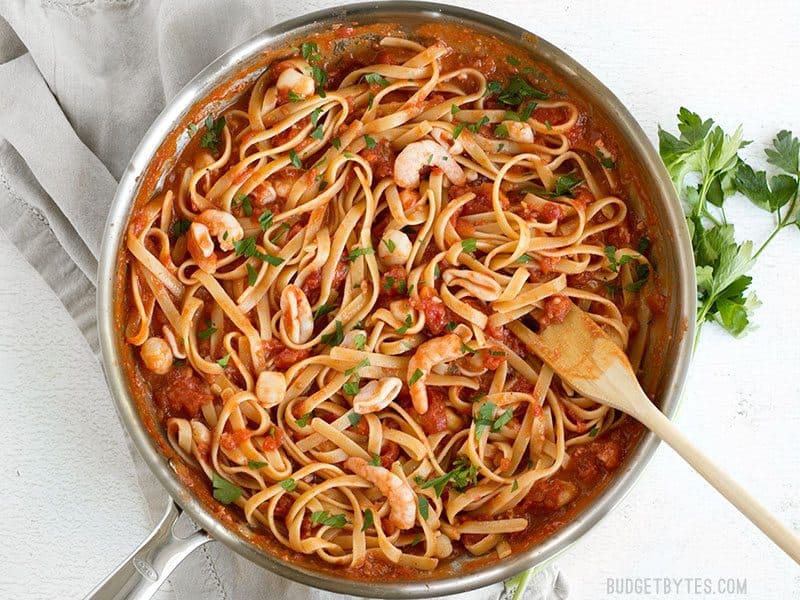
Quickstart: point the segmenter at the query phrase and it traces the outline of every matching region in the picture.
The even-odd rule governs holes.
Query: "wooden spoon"
[[[518,321],[507,325],[512,332],[573,388],[586,397],[626,413],[638,420],[668,444],[703,477],[793,559],[800,564],[800,539],[759,503],[743,488],[692,444],[649,399],[642,389],[625,354],[586,313],[573,304],[562,322],[549,324],[538,335]]]

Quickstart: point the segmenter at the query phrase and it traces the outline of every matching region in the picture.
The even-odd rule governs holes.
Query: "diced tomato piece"
[[[507,359],[505,352],[500,347],[492,347],[481,351],[484,367],[491,371],[493,371],[500,367]]]
[[[185,366],[171,369],[166,375],[161,383],[154,385],[154,398],[158,407],[170,416],[184,416],[190,418],[198,416],[203,405],[212,401],[213,397],[207,383],[195,375],[191,367]]]
[[[263,451],[274,451],[281,445],[283,438],[283,432],[279,427],[272,426],[265,437],[262,445]]]
[[[559,295],[553,295],[544,300],[544,313],[540,321],[541,326],[545,326],[552,323],[561,323],[564,319],[571,308],[571,304],[566,296]]]
[[[361,157],[369,163],[373,171],[378,178],[384,178],[393,176],[393,168],[396,155],[389,141],[381,137],[373,148],[365,148],[360,152]]]
[[[380,457],[381,465],[388,470],[391,466],[399,456],[399,445],[391,441],[385,441]]]
[[[443,431],[447,430],[446,407],[446,396],[444,392],[437,388],[433,387],[427,387],[429,405],[426,413],[418,416],[419,421],[422,428],[428,436]]]
[[[427,286],[423,286],[420,291],[419,295],[421,306],[426,318],[426,329],[433,335],[438,335],[442,333],[449,321],[446,307],[434,289]]]
[[[252,436],[252,432],[246,429],[239,429],[230,433],[228,432],[223,433],[220,440],[220,446],[229,451],[238,448],[241,444]]]

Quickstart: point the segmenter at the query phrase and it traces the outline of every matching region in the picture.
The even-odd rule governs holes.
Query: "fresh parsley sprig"
[[[800,142],[790,131],[780,131],[765,152],[768,163],[780,171],[768,179],[766,171],[757,171],[739,156],[739,150],[750,143],[743,140],[741,126],[730,136],[710,119],[705,119],[682,107],[677,115],[679,132],[677,136],[659,128],[659,151],[683,202],[694,252],[698,297],[697,336],[705,322],[714,321],[735,337],[748,329],[753,309],[759,304],[755,294],[749,290],[753,278],[748,274],[758,257],[781,230],[793,225],[800,228],[798,185],[800,178]],[[737,191],[749,198],[756,206],[772,214],[776,222],[773,231],[756,250],[752,241],[736,242],[734,225],[728,221],[724,202]]]

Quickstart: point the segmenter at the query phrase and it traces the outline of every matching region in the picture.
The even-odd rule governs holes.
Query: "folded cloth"
[[[139,140],[168,100],[207,64],[223,52],[272,23],[271,0],[172,0],[162,3],[157,0],[0,0],[0,226],[56,293],[97,355],[98,347],[94,304],[97,262],[106,215],[119,178]],[[170,579],[171,587],[161,595],[182,599],[275,598],[343,598],[285,580],[252,564],[218,544],[208,544],[188,558]],[[547,599],[566,598],[566,585],[554,566],[535,573],[524,597]],[[154,523],[162,512],[166,496],[135,451],[131,447],[142,491]],[[457,598],[499,598],[504,590],[498,584]]]

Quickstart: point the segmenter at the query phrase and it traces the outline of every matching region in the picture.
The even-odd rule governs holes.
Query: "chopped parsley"
[[[307,425],[309,421],[312,416],[312,412],[309,412],[304,414],[301,418],[297,419],[295,419],[295,422],[298,427],[303,428]]]
[[[505,124],[501,123],[495,127],[494,132],[494,136],[500,138],[509,138],[509,133],[508,128]]]
[[[291,163],[294,167],[298,168],[302,168],[302,162],[300,158],[294,150],[290,149],[288,153]]]
[[[358,393],[359,389],[359,381],[351,381],[353,382],[348,382],[343,385],[343,389],[344,393],[350,396],[354,396]]]
[[[462,250],[465,252],[473,252],[477,250],[477,240],[474,238],[468,238],[461,241]]]
[[[412,375],[408,382],[409,387],[414,385],[423,375],[424,374],[421,370],[417,368]]]
[[[225,368],[227,367],[229,362],[230,356],[229,352],[228,354],[227,354],[223,357],[217,360],[216,362],[220,367]]]
[[[531,98],[545,100],[548,98],[547,94],[531,85],[524,77],[517,75],[512,75],[509,79],[505,87],[498,94],[498,100],[503,103],[508,105],[517,106],[523,102]]]
[[[362,248],[356,247],[350,252],[346,258],[346,260],[351,262],[355,260],[361,256],[374,254],[374,249],[370,247]]]
[[[399,328],[394,331],[403,336],[413,324],[413,317],[409,314],[405,316],[404,325]]]
[[[170,232],[172,236],[176,238],[181,236],[185,234],[189,229],[191,225],[191,221],[184,219],[179,219],[172,224]]]
[[[286,491],[291,492],[295,490],[297,486],[297,482],[292,478],[288,478],[288,479],[281,481],[279,485]]]
[[[292,90],[291,89],[288,93],[288,98],[290,102],[294,103],[299,102],[303,100],[303,97],[298,94]]]
[[[461,110],[459,106],[455,104],[452,104],[450,110],[451,115],[455,115],[456,114]]]
[[[515,260],[516,263],[525,263],[530,261],[533,259],[526,253],[525,253]]]
[[[200,147],[210,149],[213,153],[217,153],[219,144],[221,141],[221,136],[226,123],[225,116],[215,120],[211,115],[206,117],[205,122],[206,131],[202,135],[200,143]]]
[[[616,248],[612,245],[608,245],[604,247],[604,253],[609,262],[609,269],[613,272],[618,272],[619,268],[629,263],[636,257],[628,254],[622,255],[618,260],[616,257]]]
[[[341,141],[339,137],[336,137],[331,139],[331,143],[337,150],[341,149]]]
[[[364,513],[364,522],[361,531],[365,531],[374,525],[374,516],[371,509],[366,509]]]
[[[351,426],[354,427],[358,424],[362,417],[362,415],[358,413],[353,412],[349,412],[351,413],[348,413],[348,420]]]
[[[348,523],[344,514],[331,515],[326,511],[314,511],[311,516],[311,521],[314,523],[335,528],[342,528]]]
[[[321,338],[321,342],[330,346],[333,347],[340,345],[344,339],[343,327],[341,321],[337,319],[335,322],[335,329],[333,333],[323,335]]]
[[[213,497],[220,502],[224,504],[229,504],[236,501],[243,494],[243,490],[239,487],[223,478],[215,472],[212,477],[213,491]]]
[[[318,124],[315,129],[311,132],[310,137],[314,139],[321,140],[323,139],[323,134],[324,136],[322,124]]]
[[[472,132],[477,134],[482,126],[489,122],[488,117],[484,116],[477,122],[472,124],[467,125],[467,128]]]
[[[349,376],[355,373],[359,370],[364,367],[370,366],[370,362],[368,358],[364,358],[364,359],[354,366],[349,369],[345,370],[345,376]]]
[[[305,60],[307,60],[309,63],[318,61],[321,58],[317,44],[313,42],[303,42],[300,47],[301,54]]]
[[[376,140],[368,135],[364,135],[364,139],[367,149],[371,149],[375,147],[377,144]]]
[[[366,345],[367,338],[365,334],[356,334],[353,339],[355,349],[360,350],[364,350]]]
[[[574,197],[573,189],[582,183],[583,181],[572,174],[567,174],[559,177],[556,181],[554,191],[549,195],[552,197],[560,197],[562,196],[572,198]]]
[[[599,430],[597,426],[594,426],[589,432],[588,436],[591,438],[592,438],[596,437],[599,432]]]
[[[236,256],[255,257],[264,261],[273,266],[277,266],[283,263],[284,259],[278,257],[263,253],[257,250],[255,237],[247,237],[233,243],[236,255]]]
[[[364,75],[364,79],[368,84],[373,85],[377,85],[383,87],[390,85],[389,81],[381,75],[377,73],[372,73]]]
[[[454,140],[458,138],[462,132],[464,128],[464,124],[463,123],[459,123],[454,129],[452,135]]]
[[[269,466],[269,463],[260,461],[248,460],[248,467],[252,469],[259,469],[264,467]]]
[[[437,497],[441,497],[445,487],[448,483],[452,483],[455,488],[459,491],[463,491],[470,483],[475,484],[477,481],[477,471],[466,456],[461,455],[457,457],[453,463],[454,468],[450,471],[440,476],[422,483],[420,488],[425,489],[432,487]]]
[[[614,169],[616,165],[615,161],[609,157],[604,154],[598,147],[595,147],[595,153],[599,160],[602,166],[607,169]]]
[[[396,247],[395,243],[390,239],[383,239],[382,241],[390,253],[393,253]]]
[[[241,206],[244,216],[252,216],[253,209],[252,204],[250,199],[247,195],[241,194],[236,194],[233,200],[232,207]]]
[[[206,324],[208,327],[204,330],[198,332],[197,336],[200,340],[204,340],[209,339],[215,332],[216,334],[217,328],[213,324],[212,320],[206,320]]]
[[[315,320],[320,317],[325,315],[337,309],[339,307],[336,305],[332,305],[322,304],[314,311],[313,316]]]
[[[418,499],[418,504],[419,512],[423,519],[427,521],[429,514],[429,504],[428,499],[421,495]]]
[[[273,214],[270,210],[266,210],[259,215],[258,220],[260,227],[262,231],[266,231],[272,225],[273,219]]]

